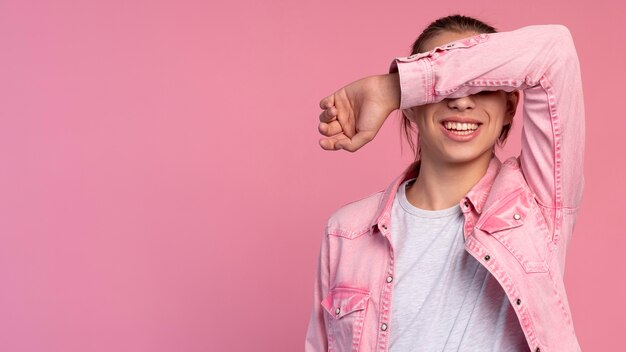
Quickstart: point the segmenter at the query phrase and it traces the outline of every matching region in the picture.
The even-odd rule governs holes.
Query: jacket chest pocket
[[[369,298],[369,292],[365,290],[354,288],[333,288],[321,303],[327,313],[329,352],[352,351],[359,351],[359,347],[361,339],[366,311]]]
[[[521,191],[511,195],[488,211],[484,218],[478,221],[476,227],[490,235],[504,246],[517,260],[522,266],[526,272],[548,272],[548,258],[552,247],[551,236],[541,213],[532,195],[522,189]]]

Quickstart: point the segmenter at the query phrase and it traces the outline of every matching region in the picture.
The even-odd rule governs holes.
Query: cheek
[[[506,114],[507,113],[506,106],[506,101],[494,101],[483,104],[481,106],[483,110],[489,117],[490,125],[497,129],[501,126],[511,122],[506,120],[509,119]]]
[[[481,103],[484,109],[489,112],[490,116],[498,118],[499,117],[504,117],[507,110],[507,101],[505,96],[499,96],[486,97]]]
[[[435,110],[435,104],[428,104],[420,106],[414,108],[415,115],[415,122],[418,127],[425,128],[429,121],[431,121]]]

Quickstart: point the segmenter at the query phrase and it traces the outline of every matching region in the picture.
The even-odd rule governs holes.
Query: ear
[[[508,124],[512,123],[513,118],[516,112],[519,101],[520,93],[519,91],[514,91],[506,93],[506,105],[505,120],[505,124]]]

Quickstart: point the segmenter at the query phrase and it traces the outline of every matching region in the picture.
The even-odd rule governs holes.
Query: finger
[[[319,140],[319,143],[322,148],[326,150],[338,150],[342,148],[338,147],[338,143],[343,140],[348,139],[342,134],[338,134],[330,138],[324,138]]]
[[[319,118],[321,122],[323,122],[327,123],[335,119],[336,119],[338,111],[336,107],[331,107],[327,109],[326,109],[320,114]]]
[[[358,133],[351,138],[347,138],[339,140],[335,143],[334,148],[337,149],[343,149],[348,151],[353,152],[359,149],[374,138],[375,134],[370,132],[362,132]]]
[[[337,119],[343,131],[348,138],[352,138],[357,132],[356,130],[355,119],[352,111],[344,108],[342,113],[337,112]]]
[[[326,109],[333,106],[334,104],[334,94],[324,98],[321,100],[319,105],[321,109]]]
[[[334,150],[334,143],[327,139],[320,139],[319,142],[320,147],[325,150],[335,151]]]
[[[336,121],[332,121],[329,123],[320,123],[318,129],[321,134],[330,137],[342,132],[342,127],[339,123],[339,122],[335,120]]]
[[[340,124],[344,132],[348,138],[352,138],[356,133],[355,117],[353,108],[350,104],[349,100],[344,91],[343,90],[338,93],[338,99],[335,99],[335,104],[336,114],[334,110],[333,112]]]

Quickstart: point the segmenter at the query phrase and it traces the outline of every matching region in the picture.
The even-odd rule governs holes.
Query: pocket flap
[[[480,220],[477,226],[478,228],[490,234],[518,227],[523,225],[530,208],[530,203],[532,199],[527,192],[520,192],[522,193],[515,194],[510,198],[498,204],[488,211],[489,215],[481,222]]]
[[[336,288],[331,290],[321,304],[330,315],[335,319],[339,319],[348,314],[365,309],[369,298],[369,292],[365,290],[353,288]]]

